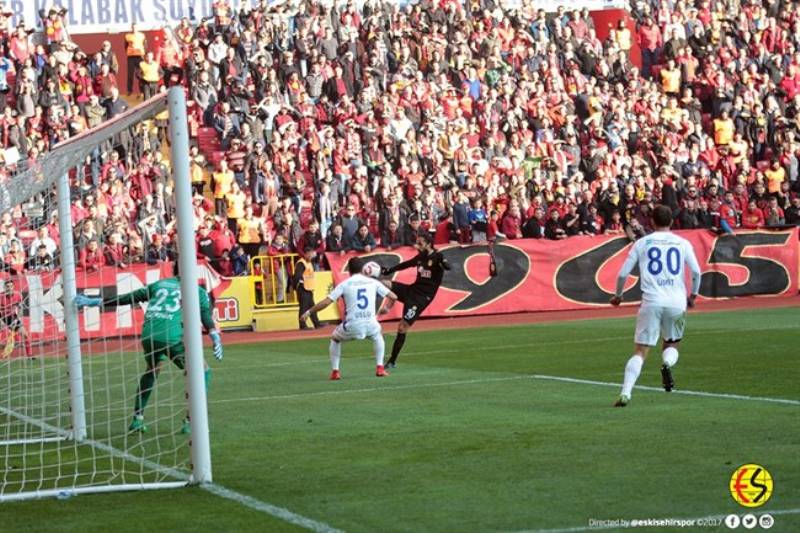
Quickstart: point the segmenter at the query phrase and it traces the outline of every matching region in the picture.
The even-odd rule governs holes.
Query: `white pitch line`
[[[737,400],[766,402],[790,405],[800,405],[800,401],[789,399],[765,397],[742,395],[726,393],[716,393],[700,391],[684,390],[675,389],[670,394],[674,394]],[[537,379],[582,384],[611,387],[619,387],[620,383],[607,382],[574,378],[544,375],[534,375],[533,377]],[[663,388],[638,385],[634,389],[648,391],[663,392]]]
[[[357,389],[332,390],[269,396],[240,398],[232,398],[209,401],[209,403],[215,404],[239,402],[263,401],[320,396],[351,394],[408,389],[429,388],[464,385],[530,379],[533,377],[529,375],[520,375],[511,377],[486,378],[478,379],[436,383],[401,385],[392,387],[373,387]]]
[[[580,526],[564,528],[547,529],[525,530],[517,531],[512,533],[574,533],[588,531],[596,531],[634,528],[630,525],[626,526],[620,524],[612,525],[590,526]],[[661,518],[656,520],[692,521],[696,522],[706,520],[724,520],[729,514],[741,514],[746,509],[742,509],[739,513],[732,513],[689,518]],[[772,510],[764,510],[748,513],[758,516],[767,514],[775,516],[785,515],[800,514],[800,507],[794,509]],[[720,526],[724,525],[721,522]]]
[[[285,508],[273,505],[214,483],[201,483],[198,487],[212,494],[235,502],[254,510],[274,517],[291,524],[319,533],[344,533],[326,524],[298,514]],[[190,483],[192,477],[187,473],[177,469],[165,466],[145,458],[141,458],[102,442],[91,439],[86,439],[78,443],[90,446],[114,456],[139,464],[150,470],[161,472],[178,480]],[[4,407],[0,407],[0,411],[51,433],[55,433],[68,438],[72,438],[72,433],[66,430]]]
[[[431,388],[526,380],[541,380],[610,387],[620,387],[619,383],[606,382],[566,377],[535,374],[526,374],[513,376],[464,380],[435,383],[424,383],[395,386],[371,387],[356,389],[338,389],[280,395],[210,400],[209,403],[214,404],[278,400],[319,396],[329,396],[366,393],[382,391]],[[676,394],[724,399],[730,399],[744,401],[755,401],[791,405],[800,405],[800,401],[789,399],[753,396],[685,390],[673,390],[672,394]],[[636,386],[637,390],[664,392],[661,388],[645,386]]]
[[[599,342],[606,342],[632,339],[631,334],[614,336],[579,339],[568,339],[557,341],[551,341],[531,342],[503,345],[502,349],[510,349],[571,344],[575,345],[586,344],[595,344]],[[214,370],[238,370],[301,365],[328,362],[328,358],[320,358],[311,360],[285,361],[270,363],[237,365],[231,364],[216,366]],[[408,353],[405,357],[453,353],[454,348],[437,350],[419,351]],[[739,332],[772,331],[774,330],[795,329],[795,326],[775,326],[777,327],[738,329]],[[710,329],[706,330],[699,330],[692,333],[692,337],[708,335],[714,335],[731,331],[728,329]],[[291,356],[303,357],[307,355],[301,352],[278,351],[280,352],[270,352],[271,356]],[[352,357],[361,357],[356,355],[344,356],[345,360]]]
[[[272,516],[297,526],[319,533],[343,533],[342,531],[334,528],[326,524],[297,514],[284,508],[273,505],[213,483],[201,485],[201,488],[217,496],[228,499],[255,510]]]

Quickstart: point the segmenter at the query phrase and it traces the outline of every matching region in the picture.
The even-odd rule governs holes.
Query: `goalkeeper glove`
[[[77,308],[90,307],[96,307],[101,305],[103,300],[99,297],[89,297],[83,294],[77,294],[73,301]]]
[[[213,353],[215,358],[220,361],[223,359],[223,348],[220,335],[218,331],[213,330],[209,333],[209,337],[212,339],[213,345]]]

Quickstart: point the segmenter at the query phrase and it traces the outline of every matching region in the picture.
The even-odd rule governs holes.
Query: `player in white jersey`
[[[632,390],[639,375],[650,348],[657,346],[659,335],[663,337],[662,354],[663,364],[661,369],[663,386],[668,393],[675,387],[671,369],[677,362],[679,354],[677,348],[683,336],[687,306],[692,308],[700,287],[701,273],[693,248],[687,240],[669,231],[672,221],[672,214],[669,206],[657,205],[652,214],[655,231],[635,242],[619,274],[615,295],[609,302],[616,307],[621,303],[625,282],[632,271],[638,264],[642,295],[642,302],[637,318],[635,338],[635,353],[626,364],[621,394],[614,407],[624,407],[630,401]],[[692,288],[688,298],[685,283],[685,264],[689,266],[692,280]]]
[[[362,274],[363,261],[358,258],[351,258],[347,266],[352,276],[335,287],[328,296],[316,304],[301,317],[301,322],[307,319],[307,315],[320,311],[343,296],[345,306],[345,314],[341,323],[337,326],[332,335],[329,350],[332,369],[330,380],[341,380],[340,366],[341,350],[341,342],[369,338],[373,341],[376,364],[376,376],[381,377],[388,376],[383,363],[385,346],[381,327],[376,317],[376,301],[378,294],[383,300],[379,314],[387,312],[397,299],[396,295],[378,280]]]

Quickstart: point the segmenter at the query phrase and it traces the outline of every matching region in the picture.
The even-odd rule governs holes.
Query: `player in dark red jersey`
[[[5,326],[8,331],[6,346],[2,354],[3,357],[8,357],[13,350],[17,334],[22,336],[24,349],[26,357],[32,357],[32,350],[30,338],[22,323],[22,296],[20,292],[16,290],[15,285],[13,280],[7,279],[4,285],[5,290],[0,295],[0,322]]]
[[[434,249],[431,237],[426,231],[418,235],[415,246],[419,253],[414,258],[391,267],[383,268],[381,274],[388,275],[407,268],[416,267],[417,275],[415,282],[411,285],[392,281],[390,286],[391,290],[404,305],[402,318],[398,326],[397,335],[393,344],[391,356],[385,368],[395,368],[397,359],[404,344],[407,332],[434,298],[442,281],[445,270],[450,270],[450,266],[440,252]]]

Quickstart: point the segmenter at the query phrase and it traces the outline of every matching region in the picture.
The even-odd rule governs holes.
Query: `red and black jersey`
[[[450,266],[439,251],[435,251],[430,254],[426,252],[421,252],[413,258],[409,260],[396,265],[387,269],[386,274],[390,274],[411,267],[416,267],[417,273],[416,279],[412,287],[422,294],[432,299],[435,295],[441,283],[445,270],[450,270]]]

